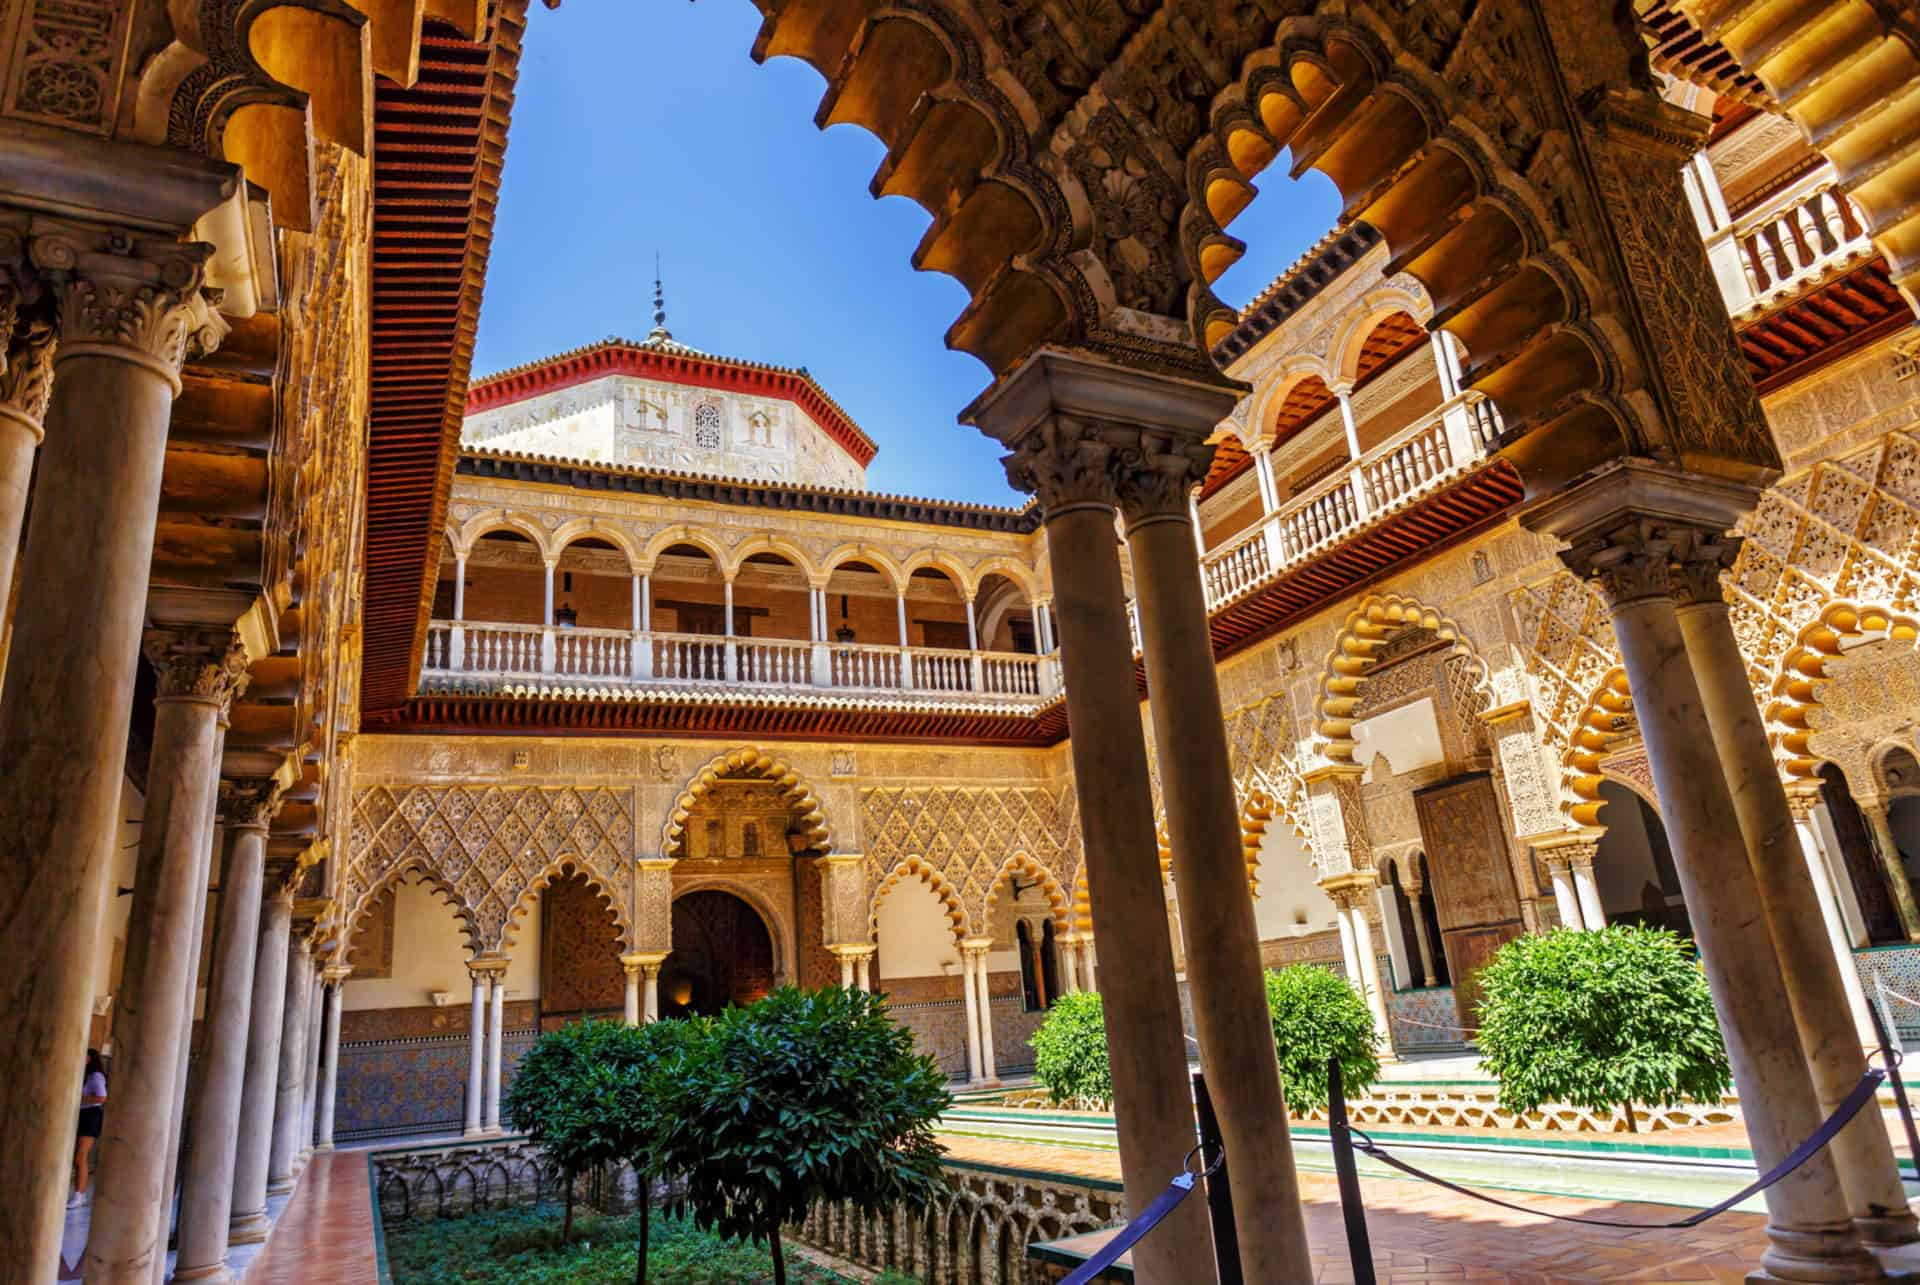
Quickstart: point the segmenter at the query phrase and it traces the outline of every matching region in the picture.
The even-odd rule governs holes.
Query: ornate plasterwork
[[[916,859],[954,890],[965,923],[977,934],[984,926],[987,906],[1005,867],[1019,856],[1042,868],[1060,889],[1072,887],[1082,862],[1076,798],[1071,788],[1057,790],[1039,786],[967,788],[928,784],[878,787],[860,791],[861,833],[866,852],[869,886],[877,889],[890,882],[896,866]]]
[[[805,850],[824,855],[832,851],[833,841],[821,804],[810,785],[784,762],[747,746],[714,757],[692,776],[669,813],[662,832],[661,853],[669,858],[684,856],[686,825],[698,802],[724,779],[745,777],[769,781],[778,786],[789,809],[795,814],[793,824],[808,846]]]
[[[444,889],[464,923],[476,953],[505,953],[514,917],[558,872],[577,871],[594,884],[618,921],[624,950],[637,949],[632,930],[635,837],[633,791],[606,787],[415,785],[374,785],[354,792],[352,846],[339,895],[349,930],[376,894],[408,871],[419,870]]]
[[[1329,763],[1353,763],[1354,757],[1353,727],[1362,714],[1361,701],[1378,653],[1395,637],[1410,629],[1426,630],[1437,640],[1450,643],[1461,667],[1447,674],[1448,688],[1458,696],[1454,703],[1463,720],[1453,730],[1468,745],[1485,745],[1470,718],[1489,703],[1487,668],[1459,623],[1414,599],[1394,594],[1371,594],[1362,599],[1348,615],[1324,662],[1317,708],[1320,756]]]

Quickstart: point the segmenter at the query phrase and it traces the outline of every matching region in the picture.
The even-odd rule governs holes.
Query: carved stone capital
[[[1375,891],[1378,885],[1377,876],[1371,871],[1356,870],[1320,880],[1319,885],[1339,909],[1365,911],[1368,897]]]
[[[1675,534],[1675,550],[1671,589],[1677,604],[1683,606],[1724,605],[1726,600],[1722,586],[1722,573],[1732,568],[1744,538],[1715,532],[1689,531]]]
[[[142,364],[167,379],[178,394],[180,368],[188,356],[214,351],[229,329],[203,286],[212,246],[151,237],[118,229],[48,222],[36,225],[30,248],[31,261],[45,279],[58,303],[60,356],[105,355]]]
[[[41,307],[15,307],[10,311],[0,302],[0,338],[5,338],[0,353],[0,414],[25,424],[38,441],[52,389],[57,331],[49,309]],[[0,284],[0,298],[7,294],[7,288]]]
[[[244,829],[267,830],[283,803],[282,785],[274,778],[250,778],[242,780],[222,780],[219,789],[218,812],[226,829]]]
[[[1116,446],[1113,466],[1121,511],[1129,528],[1157,520],[1190,521],[1189,498],[1194,487],[1206,478],[1216,448],[1202,442],[1181,439],[1173,435],[1141,430],[1118,429],[1108,431]]]
[[[151,629],[143,637],[143,652],[158,674],[158,700],[194,700],[215,705],[224,717],[233,699],[242,693],[247,685],[249,657],[246,648],[231,629]]]
[[[1596,581],[1610,608],[1616,611],[1646,599],[1666,597],[1671,593],[1673,540],[1667,528],[1654,520],[1631,516],[1560,553],[1561,561],[1579,577]]]
[[[1058,415],[1021,440],[1014,452],[1002,458],[1010,486],[1036,495],[1045,513],[1053,515],[1087,506],[1116,508],[1120,500],[1112,467],[1114,448],[1091,422]]]
[[[1582,870],[1591,872],[1598,849],[1599,831],[1578,831],[1551,841],[1537,842],[1534,846],[1536,852],[1550,873],[1569,873]]]
[[[1792,817],[1797,824],[1803,824],[1810,821],[1814,812],[1824,801],[1821,781],[1808,779],[1797,779],[1786,783],[1785,792]]]

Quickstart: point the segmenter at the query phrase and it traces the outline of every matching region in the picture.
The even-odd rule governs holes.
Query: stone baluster
[[[301,1147],[300,1127],[304,1118],[306,1062],[310,1052],[309,1038],[314,972],[311,945],[304,928],[295,932],[289,945],[283,1025],[276,1096],[273,1143],[269,1161],[268,1195],[287,1195],[293,1191]]]
[[[265,900],[260,917],[233,1182],[232,1210],[228,1238],[232,1244],[264,1242],[271,1224],[267,1214],[270,1162],[286,989],[286,974],[293,905],[290,863],[269,865],[268,886],[274,890]]]
[[[1610,611],[1689,914],[1717,1011],[1757,1166],[1765,1172],[1781,1162],[1818,1126],[1821,1114],[1773,938],[1755,927],[1770,922],[1717,748],[1717,739],[1671,595],[1670,564],[1675,545],[1661,518],[1645,516],[1641,504],[1685,512],[1716,507],[1721,490],[1702,478],[1672,478],[1637,470],[1600,477],[1549,502],[1529,522],[1571,541],[1562,558],[1576,574],[1596,581]],[[1761,1265],[1776,1278],[1797,1281],[1876,1281],[1883,1277],[1856,1234],[1832,1154],[1822,1150],[1766,1192],[1769,1243]],[[1744,664],[1733,670],[1744,685]]]
[[[188,348],[210,349],[225,332],[199,289],[211,248],[115,229],[45,220],[32,226],[28,256],[58,305],[58,333],[32,512],[13,574],[17,602],[0,703],[0,881],[0,1009],[8,1015],[10,1037],[0,1045],[0,1192],[0,1238],[11,1271],[28,1280],[52,1280],[57,1273],[80,1082],[71,1072],[83,1055],[119,814],[122,777],[169,419]]]
[[[1722,570],[1731,565],[1740,541],[1691,525],[1674,529],[1677,570],[1672,583],[1679,625],[1747,854],[1821,1112],[1832,1112],[1867,1071],[1836,956],[1820,912],[1818,889],[1807,864],[1769,740],[1752,691],[1720,582]],[[1883,1119],[1876,1110],[1859,1115],[1828,1145],[1856,1228],[1868,1245],[1900,1245],[1920,1240],[1920,1229],[1905,1196]]]
[[[96,1281],[148,1282],[163,1256],[171,1195],[169,1169],[182,1050],[190,1034],[199,955],[194,943],[205,916],[207,875],[219,774],[220,724],[234,694],[245,687],[247,655],[230,630],[149,631],[143,648],[158,674],[152,756],[121,980],[114,1018],[115,1070],[114,1111],[107,1113],[85,1265]]]
[[[1131,449],[1109,441],[1101,426],[1116,409],[1131,419],[1143,409],[1159,419],[1153,393],[1164,381],[1113,369],[1065,352],[1043,348],[973,406],[973,422],[1013,451],[1005,463],[1015,488],[1037,493],[1042,509],[1057,610],[1074,768],[1082,795],[1079,815],[1099,938],[1125,943],[1128,965],[1115,970],[1103,999],[1110,1032],[1122,1181],[1132,1208],[1145,1208],[1192,1148],[1193,1119],[1180,1005],[1160,874],[1144,733],[1135,704],[1112,698],[1134,684],[1128,613],[1115,528],[1120,497],[1116,472],[1141,439],[1134,427]],[[1186,1280],[1194,1263],[1210,1261],[1210,1236],[1201,1210],[1181,1208],[1134,1250],[1134,1269],[1144,1280]],[[1299,1232],[1298,1270],[1266,1271],[1269,1260],[1256,1253],[1262,1279],[1307,1279],[1304,1230],[1296,1201],[1292,1203],[1292,1230]],[[1293,1176],[1268,1175],[1264,1163],[1252,1162],[1234,1176],[1274,1177],[1278,1204],[1287,1204]],[[1242,1229],[1267,1220],[1268,1202],[1248,1203],[1239,1215]],[[1208,432],[1232,404],[1208,403]],[[1190,537],[1181,536],[1194,581],[1198,571]],[[1041,646],[1048,642],[1045,612],[1037,612]],[[1242,1243],[1265,1245],[1265,1229]],[[1265,1057],[1274,1057],[1270,1033]]]
[[[267,831],[279,805],[279,789],[273,781],[222,782],[220,807],[228,845],[223,863],[206,1013],[206,1044],[189,1114],[191,1139],[185,1150],[177,1260],[172,1280],[228,1282],[234,1278],[227,1264],[241,1102],[244,1085],[264,886]]]

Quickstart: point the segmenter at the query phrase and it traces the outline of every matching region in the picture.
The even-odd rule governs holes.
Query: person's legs
[[[92,1136],[82,1136],[77,1141],[75,1165],[75,1189],[78,1194],[86,1195],[90,1180],[90,1154],[95,1142]]]

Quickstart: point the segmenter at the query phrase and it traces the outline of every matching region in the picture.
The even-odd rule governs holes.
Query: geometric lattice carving
[[[475,953],[503,952],[512,920],[528,898],[564,869],[575,869],[597,887],[618,923],[623,946],[630,948],[634,837],[633,790],[602,787],[481,787],[412,785],[366,787],[354,795],[351,853],[341,892],[349,929],[377,893],[410,870],[420,870],[442,887],[463,920]]]
[[[862,836],[866,854],[868,887],[877,890],[897,864],[915,856],[956,891],[971,932],[984,932],[986,903],[1005,863],[1022,853],[1040,865],[1063,888],[1071,888],[1079,866],[1080,841],[1073,788],[917,786],[876,788],[862,791]]]

